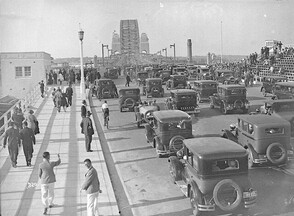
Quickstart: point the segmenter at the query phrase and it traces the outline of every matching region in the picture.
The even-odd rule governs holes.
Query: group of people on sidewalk
[[[59,113],[61,111],[61,107],[63,107],[64,111],[66,112],[66,108],[69,106],[72,106],[72,102],[73,90],[71,84],[69,84],[69,85],[63,93],[60,87],[56,88],[58,89],[54,88],[52,94],[52,96],[54,105],[57,109]]]
[[[9,122],[8,129],[5,131],[3,145],[4,148],[8,147],[9,156],[11,161],[12,167],[16,168],[19,149],[22,143],[25,159],[26,157],[27,166],[32,166],[32,159],[34,150],[32,146],[36,144],[36,139],[35,134],[40,133],[37,119],[34,115],[34,111],[31,109],[25,118],[21,109],[16,107],[12,116],[12,121]],[[57,161],[50,161],[50,153],[46,151],[42,153],[43,161],[39,164],[38,171],[38,176],[40,180],[41,192],[41,199],[44,206],[43,214],[45,215],[48,213],[48,209],[54,207],[53,201],[54,199],[54,185],[56,181],[56,177],[53,168],[61,164],[61,159],[59,153]],[[85,190],[87,194],[87,216],[98,216],[98,194],[102,192],[100,188],[100,184],[96,170],[92,165],[91,160],[87,158],[83,161],[88,170],[85,175],[85,180],[81,187],[81,191]],[[86,141],[86,149],[88,152],[92,152],[91,147],[92,136],[94,132],[92,121],[90,118],[91,112],[86,110],[86,101],[83,101],[82,114],[83,119],[81,123],[82,131],[85,135]],[[65,92],[67,96],[67,101],[71,107],[72,104],[72,98],[73,92],[70,84]],[[60,88],[56,90],[53,99],[55,104],[60,102],[57,102],[60,96],[55,96],[61,93],[61,89]],[[44,92],[41,88],[41,97],[44,97]]]

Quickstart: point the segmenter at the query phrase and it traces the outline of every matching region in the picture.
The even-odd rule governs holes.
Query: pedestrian
[[[22,110],[17,107],[14,107],[14,112],[12,116],[12,119],[13,121],[16,125],[19,130],[22,129],[22,123],[24,120],[25,119],[23,113],[20,111]]]
[[[84,117],[86,117],[87,108],[86,107],[87,105],[86,100],[83,100],[82,102],[81,111],[81,115],[82,119]]]
[[[124,85],[129,87],[129,83],[131,82],[131,80],[128,72],[126,78],[126,84]]]
[[[17,127],[14,122],[9,122],[8,126],[9,126],[7,130],[5,132],[3,146],[3,148],[5,148],[8,140],[8,150],[11,161],[13,167],[16,168],[18,154],[20,143],[20,138],[19,131]]]
[[[24,121],[27,121],[29,129],[30,127],[35,133],[37,119],[34,114],[34,111],[33,110],[29,110],[29,113],[26,117]]]
[[[71,86],[71,84],[69,84],[69,85],[66,89],[66,94],[68,101],[68,105],[71,106],[72,106],[72,100],[73,90]]]
[[[28,124],[25,120],[25,122],[23,122],[23,128],[20,132],[20,138],[22,141],[23,151],[26,159],[27,165],[27,166],[31,166],[31,160],[33,156],[33,150],[34,152],[33,146],[36,142],[34,133],[32,129],[28,128]]]
[[[54,173],[53,168],[61,163],[60,155],[58,153],[58,160],[54,162],[50,162],[50,153],[48,152],[44,152],[43,155],[43,162],[39,164],[39,168],[38,175],[40,179],[41,183],[41,197],[43,205],[45,206],[43,214],[46,215],[47,213],[48,208],[52,208],[54,205],[53,206],[54,192],[54,183],[56,182],[56,178]]]
[[[66,109],[68,106],[67,98],[66,93],[62,93],[61,96],[61,105],[63,108],[66,113]]]
[[[64,79],[63,74],[60,72],[59,71],[58,78],[59,83],[61,86]]]
[[[53,103],[56,108],[55,96],[56,90],[56,88],[53,88],[52,95]]]
[[[87,216],[97,216],[99,215],[98,210],[98,197],[99,193],[103,193],[102,192],[100,188],[100,184],[97,172],[95,168],[93,167],[90,159],[85,159],[84,162],[85,165],[88,169],[87,173],[85,175],[85,180],[80,191],[85,190],[87,194]]]
[[[59,86],[54,95],[55,106],[57,107],[57,109],[59,113],[61,108],[62,102],[62,93],[60,88]]]
[[[41,82],[39,82],[41,94],[42,99],[44,96],[44,89],[45,87],[44,82],[42,79]]]
[[[90,111],[87,111],[87,113],[85,117],[83,117],[82,122],[80,124],[81,129],[81,133],[85,135],[85,143],[86,151],[88,152],[92,152],[91,148],[92,136],[94,134],[93,123],[92,125],[92,120],[90,119],[91,113]]]

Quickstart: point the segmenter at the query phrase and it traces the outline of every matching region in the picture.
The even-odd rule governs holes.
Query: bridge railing
[[[35,86],[34,87],[23,99],[18,100],[18,102],[16,103],[7,111],[0,117],[0,146],[4,145],[3,144],[3,142],[4,132],[7,130],[9,122],[11,122],[14,108],[17,107],[22,109],[23,113],[27,113],[25,112],[37,101],[40,96],[40,91],[39,84]],[[45,90],[45,94],[47,90],[48,89],[46,85]]]

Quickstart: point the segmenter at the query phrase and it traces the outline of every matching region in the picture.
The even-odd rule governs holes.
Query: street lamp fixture
[[[173,46],[174,50],[174,65],[175,63],[176,54],[175,49],[175,44],[176,43],[170,45],[170,48],[172,48]]]
[[[104,67],[104,48],[107,48],[108,50],[108,45],[106,45],[102,44],[102,63]]]
[[[165,56],[167,60],[167,48],[162,49],[163,52],[165,52]]]
[[[82,100],[85,100],[86,99],[85,90],[85,83],[84,76],[83,59],[83,45],[84,31],[80,30],[78,33],[79,39],[81,43],[80,44],[80,60],[81,76],[80,88],[81,96]]]

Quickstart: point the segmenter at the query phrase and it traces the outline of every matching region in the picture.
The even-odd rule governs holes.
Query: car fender
[[[195,194],[196,192],[197,202],[199,204],[203,204],[203,195],[200,190],[198,186],[194,180],[190,180],[188,184],[188,197],[190,197],[190,191],[193,190],[194,192]]]
[[[257,153],[252,145],[253,144],[248,143],[250,144],[245,145],[244,147],[245,149],[249,149],[253,157],[254,158],[258,158],[258,154]]]
[[[152,142],[154,138],[154,132],[152,128],[148,123],[146,126],[145,124],[145,132],[146,138],[148,142]]]
[[[174,176],[174,180],[177,181],[182,180],[182,173],[184,170],[184,166],[182,162],[175,156],[170,156],[168,160],[170,167],[170,172],[175,172],[173,173],[169,173]]]

